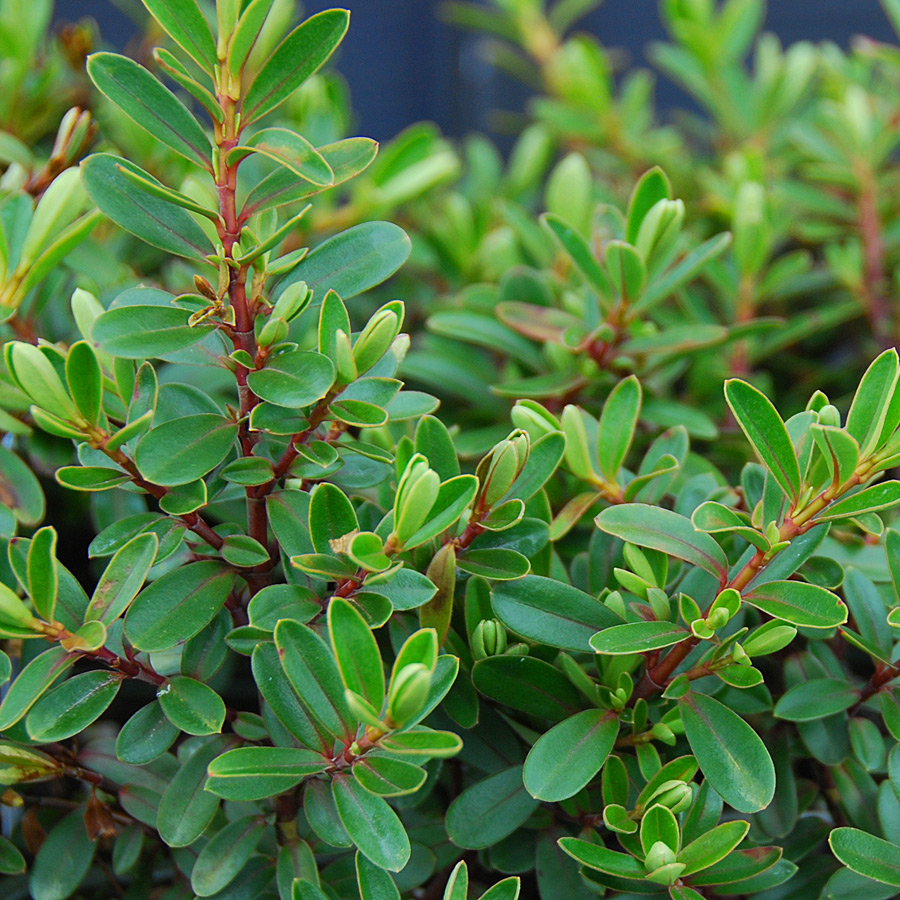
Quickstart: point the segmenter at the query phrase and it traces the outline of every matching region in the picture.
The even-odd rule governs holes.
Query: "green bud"
[[[648,872],[650,872],[675,862],[676,858],[675,852],[667,845],[661,841],[656,841],[651,847],[645,859],[645,866]]]
[[[529,647],[526,643],[518,642],[507,647],[504,655],[511,656],[525,656],[529,655]]]
[[[652,736],[656,739],[667,745],[672,746],[676,743],[676,737],[669,727],[661,723],[658,723],[652,727],[651,732]]]
[[[409,663],[394,677],[389,696],[387,718],[395,727],[402,727],[420,712],[426,702],[431,684],[432,673],[428,667],[421,663]]]
[[[398,487],[395,503],[395,512],[394,531],[401,546],[422,526],[427,519],[437,497],[440,486],[440,479],[437,473],[429,467],[427,462],[421,454],[415,454],[410,460]]]
[[[670,600],[664,591],[658,588],[653,587],[648,589],[646,593],[647,599],[657,620],[664,621],[669,621],[671,614],[671,607]]]
[[[693,795],[690,785],[684,782],[676,781],[664,782],[648,802],[648,806],[658,804],[665,806],[677,814],[689,806],[692,801]],[[672,743],[675,743],[675,736],[667,726],[658,725],[654,728],[665,728],[672,737]]]
[[[382,307],[371,317],[353,346],[353,352],[358,372],[362,374],[374,366],[390,348],[399,333],[402,324],[403,304],[397,301],[389,307]]]
[[[349,336],[342,329],[337,329],[334,336],[335,344],[335,367],[337,371],[336,386],[343,387],[353,382],[358,377],[357,369]]]
[[[477,661],[491,656],[503,654],[507,648],[507,635],[504,626],[497,619],[490,619],[479,622],[473,632],[471,646],[473,656]]]
[[[273,309],[272,316],[282,318],[288,322],[298,315],[309,305],[312,295],[305,282],[297,282],[288,286],[279,297]]]
[[[540,404],[532,400],[518,400],[510,413],[513,424],[527,433],[533,442],[545,435],[561,431],[560,424],[554,416]]]

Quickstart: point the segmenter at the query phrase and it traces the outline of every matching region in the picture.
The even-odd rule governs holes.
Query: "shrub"
[[[800,218],[768,207],[758,179],[741,177],[762,132],[791,195],[815,199],[787,142],[791,119],[857,109],[852,83],[896,65],[886,50],[853,79],[844,71],[844,108],[811,89],[810,46],[784,53],[762,39],[758,85],[740,80],[760,4],[731,0],[663,5],[677,47],[659,48],[655,57],[705,101],[719,133],[700,169],[677,163],[687,144],[643,115],[613,142],[611,85],[603,51],[589,39],[562,37],[588,3],[500,3],[488,16],[457,4],[454,15],[523,43],[550,92],[504,166],[483,138],[458,153],[430,127],[416,125],[378,156],[370,138],[352,137],[340,81],[317,73],[338,48],[349,14],[329,9],[293,27],[292,4],[220,0],[207,18],[195,0],[143,0],[172,49],[156,48],[153,67],[99,51],[86,62],[97,95],[64,115],[51,149],[46,127],[0,140],[8,162],[0,203],[1,302],[5,313],[0,428],[0,780],[11,826],[0,839],[0,897],[193,897],[388,900],[752,896],[889,898],[900,888],[900,357],[885,348],[861,375],[807,365],[772,404],[755,369],[781,349],[868,311],[853,340],[887,343],[886,320],[861,303],[886,285],[861,280],[849,301],[828,277],[863,255],[880,221],[812,230],[808,248],[788,246]],[[788,92],[747,124],[733,116],[737,85],[766,96]],[[830,288],[824,317],[812,323],[788,306],[811,285]],[[717,165],[735,175],[731,210],[713,203]],[[780,332],[756,317],[768,302],[793,316]],[[646,109],[643,77],[623,90],[624,110]],[[556,146],[579,140],[542,183]],[[889,181],[891,139],[875,140]],[[416,302],[407,307],[380,287],[401,288]],[[828,155],[809,129],[798,143]],[[54,97],[40,78],[29,96]]]

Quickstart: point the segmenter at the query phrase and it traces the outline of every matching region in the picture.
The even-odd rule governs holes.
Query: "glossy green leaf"
[[[380,710],[385,696],[385,684],[382,660],[375,637],[362,616],[349,602],[340,598],[334,598],[329,605],[327,621],[331,641],[344,686],[366,699],[376,710]]]
[[[877,448],[883,427],[900,374],[897,351],[892,348],[883,352],[871,363],[860,382],[847,416],[846,428],[848,433],[858,441],[861,456],[865,457]]]
[[[356,871],[361,900],[400,900],[400,893],[393,879],[385,870],[369,861],[363,854],[357,852],[356,859]]]
[[[326,62],[341,41],[348,27],[349,13],[345,10],[334,9],[320,13],[305,21],[285,37],[254,79],[244,99],[242,113],[244,122],[249,123],[271,111],[289,97],[303,82]]]
[[[601,473],[608,479],[614,482],[630,448],[640,412],[642,397],[641,385],[635,376],[631,376],[620,381],[609,395],[601,413],[598,440],[598,460]]]
[[[216,46],[212,34],[206,21],[195,0],[144,0],[144,4],[160,25],[187,54],[205,71],[212,74],[217,62]]]
[[[815,522],[833,521],[862,515],[873,512],[889,509],[900,505],[900,481],[886,481],[863,489],[855,493],[846,496],[830,504],[819,514],[815,518]]]
[[[687,876],[707,868],[725,857],[741,843],[749,829],[749,823],[741,820],[724,823],[713,828],[684,847],[678,855],[678,861],[686,866],[682,875]]]
[[[139,125],[160,141],[185,158],[207,169],[211,167],[212,148],[208,138],[197,121],[177,97],[145,68],[127,57],[111,53],[94,53],[87,61],[87,71],[97,88]]]
[[[801,481],[799,465],[796,454],[783,421],[775,408],[766,396],[748,383],[732,378],[725,384],[725,396],[738,424],[762,462],[790,500],[796,501],[800,493]]]
[[[399,796],[412,793],[422,786],[427,776],[426,770],[411,762],[385,757],[368,755],[355,763],[352,770],[354,776],[362,786],[371,792],[383,796]]]
[[[208,769],[209,778],[206,784],[206,790],[220,797],[231,800],[251,801],[275,796],[286,792],[311,775],[324,771],[329,762],[326,757],[311,750],[279,747],[242,747],[227,752],[210,762]]]
[[[833,593],[816,585],[799,581],[772,581],[755,587],[748,593],[742,594],[742,600],[774,617],[798,626],[817,628],[830,628],[847,622],[847,608],[843,601]]]
[[[837,678],[817,678],[795,685],[783,694],[773,710],[776,717],[793,721],[812,721],[841,712],[856,703],[860,698],[859,691],[855,689],[845,680]]]
[[[495,614],[507,627],[531,640],[568,650],[587,651],[591,637],[598,631],[620,623],[620,619],[607,607],[586,593],[557,580],[535,575],[529,575],[519,580],[498,583],[493,586],[491,601]]]
[[[720,578],[727,572],[727,560],[723,551],[716,541],[708,535],[695,530],[689,519],[667,509],[643,504],[624,504],[607,508],[595,518],[595,523],[601,530],[632,544],[657,550],[690,563]]]
[[[277,290],[282,291],[289,285],[302,280],[318,295],[334,289],[345,301],[381,283],[400,268],[409,256],[411,248],[409,238],[401,228],[389,222],[368,222],[353,227],[334,236],[316,248],[287,276],[279,284]]]
[[[339,817],[348,834],[361,853],[374,864],[390,871],[399,872],[409,861],[411,851],[409,839],[399,818],[384,799],[368,791],[352,776],[343,775],[332,779],[332,792]]]
[[[166,573],[139,593],[128,610],[125,622],[125,631],[134,648],[147,651],[164,650],[193,636],[209,623],[226,601],[234,580],[233,572],[224,564],[209,559],[186,565]]]
[[[212,328],[207,324],[189,325],[189,311],[173,306],[145,305],[116,306],[102,314],[93,322],[92,339],[98,343],[103,350],[113,356],[125,359],[144,359],[161,356],[191,347],[209,334]]]
[[[81,162],[82,175],[88,194],[100,210],[114,222],[150,245],[178,256],[199,259],[212,252],[213,248],[203,230],[185,210],[164,200],[136,190],[134,184],[120,171],[120,167],[135,171],[143,178],[155,181],[150,175],[133,164],[113,155],[97,153]]]
[[[46,526],[35,533],[29,546],[27,563],[28,591],[38,615],[46,621],[53,622],[59,586],[59,579],[56,559],[57,533],[54,528]]]
[[[523,775],[525,786],[532,796],[543,801],[554,802],[566,799],[581,790],[596,776],[614,745],[619,729],[618,720],[604,709],[587,709],[559,723],[541,736],[530,750],[525,762]]]
[[[186,676],[175,676],[160,690],[157,696],[163,711],[172,724],[188,734],[199,735],[218,733],[223,725],[225,717],[225,706],[220,696],[210,687]]]
[[[559,846],[569,855],[581,864],[593,869],[622,878],[643,879],[646,872],[641,862],[632,856],[619,852],[577,838],[566,837],[559,839]]]
[[[691,633],[686,629],[668,622],[656,621],[644,621],[617,625],[600,632],[591,638],[590,645],[595,652],[608,655],[626,655],[636,653],[642,653],[663,648],[680,642],[691,637]]]
[[[153,702],[137,710],[120,729],[116,742],[116,754],[121,761],[135,765],[142,765],[151,761],[166,752],[180,734],[179,730],[168,720],[158,702]]]
[[[122,681],[122,676],[115,672],[99,670],[83,673],[67,680],[60,686],[45,694],[34,704],[26,719],[26,729],[30,737],[39,743],[48,743],[65,740],[83,731],[105,711],[116,696]]]
[[[829,844],[837,859],[852,870],[862,875],[890,885],[900,887],[900,848],[895,844],[853,827],[840,827],[833,830],[829,838]]]
[[[38,700],[75,662],[77,657],[68,653],[63,647],[55,646],[38,655],[27,664],[9,686],[0,705],[0,731],[4,731],[19,721],[33,706]]]
[[[137,465],[142,475],[149,481],[167,486],[186,484],[201,478],[223,461],[231,449],[238,430],[237,424],[225,417],[205,413],[170,420],[149,431],[139,442],[135,456]]]
[[[108,626],[125,612],[142,587],[155,560],[159,544],[157,536],[152,533],[144,533],[134,538],[118,550],[110,561],[97,584],[85,615],[86,621],[99,621]]]
[[[689,692],[678,703],[688,741],[704,775],[724,800],[740,812],[757,812],[771,802],[775,788],[775,771],[771,758],[762,741],[753,729],[738,715],[719,701],[705,695]]]
[[[252,372],[247,379],[252,391],[263,399],[282,407],[295,408],[305,407],[325,396],[335,380],[334,366],[328,357],[315,352],[294,350],[270,358],[264,368]]]
[[[302,136],[286,128],[268,128],[257,132],[227,155],[228,163],[244,157],[249,151],[266,157],[290,170],[297,176],[317,186],[331,186],[334,181],[334,173],[325,158]]]
[[[346,738],[353,733],[355,724],[347,708],[343,685],[337,663],[329,648],[322,639],[306,626],[287,620],[281,620],[275,630],[275,640],[285,673],[311,716],[336,738]]]

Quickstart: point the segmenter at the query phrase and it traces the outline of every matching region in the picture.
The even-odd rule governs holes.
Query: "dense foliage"
[[[900,50],[861,39],[850,52],[759,37],[761,0],[663,0],[671,42],[652,47],[653,64],[691,93],[704,113],[661,124],[647,71],[615,72],[615,55],[573,27],[597,0],[507,0],[445,7],[454,22],[479,31],[493,60],[536,90],[507,161],[483,135],[454,146],[429,125],[415,125],[383,147],[350,133],[351,111],[342,80],[325,67],[349,27],[346,10],[327,10],[297,24],[293,0],[146,0],[148,38],[131,57],[102,51],[90,21],[48,36],[49,0],[0,0],[0,306],[4,325],[0,374],[0,673],[1,897],[334,900],[572,898],[891,898],[900,888],[900,748],[900,531],[890,529],[900,498],[900,360],[898,353]],[[884,0],[885,13],[900,27],[900,0]]]

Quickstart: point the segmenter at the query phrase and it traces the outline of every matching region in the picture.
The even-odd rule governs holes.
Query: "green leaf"
[[[618,719],[605,710],[589,708],[559,723],[541,736],[530,750],[525,762],[523,773],[525,787],[534,798],[549,802],[555,802],[566,799],[576,794],[596,776],[614,745],[619,729]]]
[[[361,785],[371,792],[383,796],[400,796],[415,792],[425,781],[427,774],[422,767],[411,762],[385,757],[367,755],[354,763],[352,772]]]
[[[678,701],[687,739],[703,773],[717,793],[729,804],[740,812],[756,812],[766,807],[772,800],[775,788],[775,771],[771,758],[762,741],[753,729],[733,711],[713,698],[690,691]]]
[[[607,508],[595,518],[595,523],[601,530],[629,543],[657,550],[690,563],[720,578],[726,574],[728,564],[724,553],[716,541],[708,535],[695,530],[689,519],[667,509],[641,504],[623,504]]]
[[[313,719],[336,738],[348,741],[355,730],[355,723],[346,704],[344,688],[336,661],[326,643],[308,627],[289,620],[281,620],[275,628],[275,641],[286,675]]]
[[[739,820],[724,823],[713,828],[684,847],[676,859],[686,867],[682,873],[684,877],[707,868],[725,857],[740,844],[748,832],[750,825],[747,821]]]
[[[112,53],[102,52],[93,54],[87,60],[87,72],[98,89],[125,112],[130,118],[154,137],[182,156],[206,169],[211,169],[212,148],[208,138],[195,118],[174,94],[145,68],[127,57]]]
[[[641,385],[635,376],[630,376],[618,383],[608,397],[601,413],[598,440],[598,459],[601,473],[609,480],[614,482],[630,448],[641,409],[642,394]]]
[[[261,69],[248,90],[242,106],[242,118],[245,125],[269,112],[286,100],[301,84],[327,61],[339,44],[347,30],[349,22],[349,11],[336,9],[319,13],[304,22],[287,35]]]
[[[135,765],[142,765],[160,756],[174,743],[180,732],[166,717],[157,701],[138,709],[122,727],[116,740],[116,754],[121,761]]]
[[[63,647],[55,646],[38,655],[27,664],[9,686],[0,706],[0,731],[4,731],[18,722],[32,707],[45,692],[75,663],[77,656],[69,654]]]
[[[356,854],[356,870],[361,900],[400,900],[400,893],[391,876],[382,868],[373,864],[360,853]]]
[[[34,900],[63,900],[73,894],[87,874],[93,861],[96,845],[87,835],[82,808],[76,808],[52,828],[37,853],[29,879],[30,897]]]
[[[102,408],[103,380],[102,371],[94,349],[87,341],[79,341],[70,347],[66,360],[66,383],[78,410],[88,423],[95,425],[99,424]]]
[[[32,708],[26,719],[26,730],[31,738],[40,743],[48,743],[65,740],[83,731],[105,711],[116,696],[122,681],[120,673],[100,670],[83,673],[67,680],[63,684],[41,697]]]
[[[288,275],[277,286],[276,293],[280,293],[289,285],[302,280],[319,295],[331,289],[347,300],[381,283],[400,268],[409,256],[411,248],[410,240],[401,228],[389,222],[367,222],[353,227],[332,237],[316,248]]]
[[[772,581],[753,588],[749,593],[743,594],[742,599],[749,604],[774,617],[796,625],[814,628],[832,628],[847,622],[847,607],[837,595],[819,586],[799,581]]]
[[[170,420],[150,430],[139,442],[135,454],[135,461],[143,477],[154,483],[168,486],[186,484],[200,479],[223,461],[231,450],[238,431],[238,426],[233,420],[217,415],[204,413]]]
[[[449,837],[457,846],[469,849],[480,849],[491,846],[511,834],[525,822],[539,805],[539,801],[529,795],[523,783],[523,770],[521,766],[515,766],[492,775],[468,787],[450,805],[446,814],[445,826]]]
[[[801,476],[796,454],[783,421],[775,408],[765,395],[747,383],[736,379],[729,379],[725,385],[725,398],[737,422],[760,459],[789,499],[794,503],[798,498],[801,487]]]
[[[0,874],[11,875],[23,874],[26,870],[26,862],[20,851],[15,846],[12,842],[5,838],[0,838]]]
[[[719,533],[730,533],[742,538],[764,552],[770,550],[770,544],[764,535],[751,526],[749,516],[740,513],[733,509],[715,501],[705,501],[696,508],[691,517],[691,522],[698,531],[714,534]]]
[[[210,687],[186,676],[175,676],[158,692],[158,698],[163,711],[172,724],[188,734],[199,735],[214,734],[220,731],[225,719],[225,706],[218,694]]]
[[[40,484],[32,471],[20,458],[5,447],[0,446],[0,488],[6,505],[10,507],[17,521],[27,526],[35,526],[43,519],[45,511],[45,500]]]
[[[494,584],[491,596],[491,603],[496,615],[504,625],[526,638],[566,650],[589,651],[591,637],[598,631],[621,622],[614,612],[591,596],[563,582],[537,575],[528,575],[519,580]]]
[[[135,185],[123,174],[120,168],[128,169],[153,183],[157,180],[133,164],[111,154],[93,154],[81,163],[81,171],[88,194],[101,211],[114,222],[147,243],[174,255],[200,260],[214,251],[205,233],[187,211],[160,198],[135,189]]]
[[[470,550],[457,558],[457,567],[464,572],[492,580],[514,580],[522,578],[529,573],[531,567],[528,558],[522,554],[514,550],[502,548],[494,548],[481,550]]]
[[[245,4],[229,43],[227,61],[229,71],[235,76],[239,75],[259,35],[273,4],[273,0],[254,0],[248,4]]]
[[[202,560],[171,570],[140,592],[129,608],[125,622],[125,632],[135,649],[149,651],[166,650],[196,634],[209,623],[225,602],[233,584],[234,574],[230,568],[216,560]]]
[[[626,305],[636,300],[640,297],[647,280],[647,271],[645,263],[639,251],[629,243],[617,240],[613,240],[607,244],[605,256],[605,264],[613,283],[616,293]]]
[[[840,485],[852,477],[859,462],[860,452],[858,443],[852,436],[842,429],[832,426],[827,426],[814,423],[810,426],[810,433],[818,446],[826,462],[833,483]]]
[[[147,9],[160,25],[185,52],[207,73],[213,74],[217,63],[217,55],[215,41],[207,23],[195,0],[142,0]]]
[[[36,531],[28,548],[27,567],[28,591],[38,615],[46,621],[53,622],[59,586],[59,579],[56,557],[57,531],[48,525]]]
[[[300,201],[325,189],[298,178],[290,170],[279,168],[259,182],[249,193],[243,211],[244,215]],[[370,139],[356,137],[319,147],[318,151],[334,172],[334,185],[342,184],[366,169],[376,157],[378,144]]]
[[[218,894],[237,877],[254,852],[266,829],[266,824],[258,815],[244,817],[229,823],[216,833],[203,848],[196,860],[191,875],[191,888],[198,897],[208,897]]]
[[[155,560],[159,544],[157,536],[151,532],[138,535],[120,548],[110,561],[96,586],[85,616],[86,621],[99,621],[108,626],[125,612],[142,587]]]
[[[609,306],[612,290],[607,277],[587,242],[575,229],[558,216],[551,213],[545,213],[541,218],[542,224],[552,233],[590,287],[597,292],[598,300],[605,309]]]
[[[880,354],[871,364],[861,379],[847,416],[846,429],[849,434],[856,439],[860,447],[860,456],[864,458],[877,449],[882,430],[900,374],[900,364],[896,350],[892,348]]]
[[[729,233],[723,233],[710,238],[687,254],[670,270],[660,277],[653,280],[644,291],[640,299],[630,307],[633,314],[648,310],[674,293],[696,275],[709,262],[722,254],[732,241]]]
[[[64,466],[56,471],[55,478],[60,485],[69,489],[88,492],[109,490],[127,482],[131,481],[131,476],[121,470],[109,468],[80,466]]]
[[[660,167],[653,167],[642,175],[635,186],[630,197],[627,215],[627,227],[625,238],[633,246],[636,242],[641,225],[648,211],[660,200],[672,199],[671,188],[668,178]]]
[[[829,845],[838,860],[852,870],[866,877],[894,886],[900,887],[900,846],[852,827],[840,827],[833,830],[829,837]]]
[[[773,711],[776,717],[792,721],[812,721],[836,714],[854,705],[860,698],[860,693],[845,680],[838,678],[816,678],[793,686],[781,696]]]
[[[284,128],[268,128],[257,132],[227,155],[227,160],[230,164],[251,152],[261,155],[283,166],[305,181],[320,187],[331,186],[334,182],[334,173],[325,158],[303,136]]]
[[[335,376],[334,365],[328,357],[316,352],[294,350],[269,358],[264,368],[250,373],[247,380],[251,390],[261,398],[282,407],[295,408],[305,407],[324,397],[334,382]]]
[[[288,747],[243,747],[230,750],[209,763],[205,790],[228,800],[252,801],[272,797],[287,792],[306,778],[324,771],[331,761],[325,757],[311,750]]]
[[[891,480],[870,486],[856,493],[850,494],[832,503],[814,518],[816,522],[832,521],[841,519],[854,517],[868,513],[889,509],[900,504],[900,481]]]
[[[462,740],[455,734],[422,727],[402,732],[392,732],[380,740],[381,747],[395,755],[403,755],[420,756],[434,758],[445,758],[456,754],[462,749]]]
[[[193,844],[207,828],[219,807],[219,798],[205,790],[207,765],[230,743],[226,737],[215,737],[194,748],[193,752],[186,758],[165,789],[159,804],[156,826],[162,840],[171,847],[184,847]]]
[[[403,545],[405,549],[411,549],[439,535],[458,521],[466,509],[473,502],[479,486],[478,480],[474,475],[465,474],[454,477],[440,484],[437,494],[423,524],[410,534],[404,536]]]
[[[374,864],[390,871],[399,872],[409,861],[411,851],[409,839],[401,821],[393,810],[383,798],[369,792],[353,776],[339,775],[332,779],[332,792],[339,817],[348,834],[361,853]]]
[[[333,598],[329,605],[327,618],[329,635],[344,686],[366,699],[376,710],[380,710],[385,696],[385,683],[382,660],[375,637],[361,614],[347,601],[341,598]]]
[[[643,621],[612,626],[592,636],[590,644],[595,652],[607,655],[625,655],[648,652],[676,644],[691,637],[691,633],[682,627],[663,621]]]
[[[593,869],[622,878],[643,879],[646,873],[644,866],[639,860],[632,856],[605,848],[593,843],[572,837],[562,837],[558,843],[562,850],[581,864]]]
[[[214,329],[209,325],[201,324],[190,326],[189,321],[189,311],[173,306],[145,305],[114,307],[103,313],[93,323],[91,337],[107,353],[118,358],[135,359],[144,359],[163,356],[192,346],[207,336]]]

